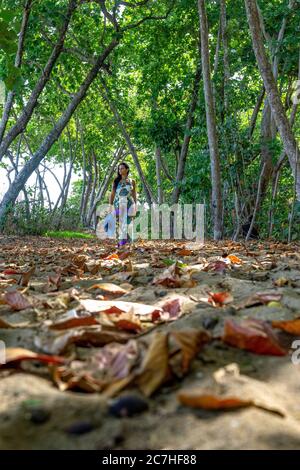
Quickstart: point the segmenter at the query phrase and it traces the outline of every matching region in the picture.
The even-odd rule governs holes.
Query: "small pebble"
[[[65,432],[69,434],[72,434],[79,435],[87,433],[93,430],[94,429],[94,425],[91,422],[87,421],[79,421],[73,423],[65,429]]]
[[[137,396],[124,396],[119,398],[112,403],[109,408],[109,414],[110,414],[116,417],[126,417],[141,413],[149,408],[147,401]]]
[[[33,408],[28,410],[29,414],[29,421],[35,424],[43,424],[48,421],[50,417],[50,413],[47,409],[43,408]]]

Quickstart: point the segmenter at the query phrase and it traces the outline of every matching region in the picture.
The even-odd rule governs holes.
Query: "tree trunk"
[[[222,237],[222,213],[221,178],[220,163],[218,147],[218,142],[216,126],[216,119],[211,80],[208,35],[208,25],[205,4],[205,0],[198,0],[198,5],[201,36],[201,48],[202,70],[204,84],[204,88],[206,112],[207,129],[210,154],[212,187],[212,215],[214,239],[219,241]]]
[[[248,20],[252,38],[253,47],[256,58],[264,84],[271,109],[277,127],[285,150],[287,154],[294,177],[296,180],[295,184],[296,186],[297,198],[300,202],[300,179],[299,162],[296,162],[297,144],[283,106],[274,76],[271,65],[269,61],[264,47],[259,15],[256,0],[245,0]],[[298,166],[296,171],[296,165]]]
[[[178,203],[179,198],[181,190],[180,185],[184,177],[185,166],[188,153],[191,136],[191,132],[194,122],[194,115],[197,104],[200,83],[201,73],[201,67],[200,64],[197,68],[194,81],[192,95],[187,117],[183,142],[181,148],[177,169],[175,184],[174,189],[172,195],[172,204]]]
[[[156,163],[156,169],[157,189],[158,192],[157,195],[158,204],[162,204],[163,202],[164,197],[163,196],[163,192],[161,176],[161,151],[160,147],[156,147],[155,155]]]
[[[14,203],[19,193],[22,189],[30,176],[38,166],[52,146],[57,140],[66,126],[75,111],[85,96],[91,84],[94,80],[103,64],[106,59],[119,43],[119,40],[115,38],[111,42],[106,49],[97,59],[95,63],[77,92],[73,97],[66,109],[42,143],[31,159],[26,163],[4,196],[0,205],[0,226],[6,212],[10,205]]]
[[[155,198],[149,186],[148,185],[141,167],[137,153],[134,145],[132,141],[120,115],[114,103],[109,94],[108,88],[102,76],[101,78],[101,83],[104,90],[103,95],[107,102],[123,135],[125,141],[132,156],[142,183],[146,198],[148,204],[151,206],[152,202],[156,202]]]
[[[38,81],[29,98],[27,103],[22,112],[21,115],[15,124],[9,130],[6,136],[4,137],[0,146],[0,162],[12,142],[20,133],[24,131],[30,119],[37,104],[38,99],[50,77],[50,75],[62,51],[68,27],[74,12],[77,6],[77,0],[69,0],[69,4],[59,36],[59,38],[43,71]]]
[[[21,27],[18,42],[18,47],[15,60],[15,67],[20,68],[22,60],[23,51],[26,32],[32,4],[32,0],[27,0],[24,9]],[[0,144],[2,141],[3,137],[7,124],[10,114],[14,99],[15,95],[15,91],[13,90],[8,92],[6,101],[3,112],[2,118],[0,124]]]

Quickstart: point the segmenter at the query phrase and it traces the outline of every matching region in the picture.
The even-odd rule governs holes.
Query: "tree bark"
[[[158,204],[162,204],[163,202],[164,197],[163,196],[163,192],[161,176],[161,151],[160,147],[156,147],[155,153],[156,165],[156,169],[157,189],[157,196]]]
[[[193,127],[195,110],[197,105],[198,97],[201,75],[201,68],[200,63],[197,68],[194,80],[192,95],[186,121],[184,138],[183,141],[178,162],[176,177],[174,189],[172,195],[172,204],[178,203],[179,198],[181,190],[180,185],[184,177],[185,166],[188,153],[191,136],[191,131]]]
[[[213,96],[209,54],[208,31],[208,26],[205,3],[205,0],[198,0],[198,5],[201,36],[201,48],[202,70],[204,85],[207,128],[210,154],[212,187],[212,217],[214,237],[215,240],[220,240],[222,237],[222,215],[221,176],[220,163],[216,125],[216,117]]]
[[[101,82],[103,89],[103,95],[109,106],[122,133],[125,141],[132,156],[142,183],[146,198],[148,204],[151,206],[152,202],[156,202],[156,199],[153,194],[147,182],[141,167],[137,153],[134,145],[127,130],[119,113],[115,104],[111,98],[109,92],[108,88],[102,76],[101,78]]]
[[[30,176],[35,170],[43,159],[52,146],[58,139],[64,129],[75,111],[85,96],[92,82],[93,82],[106,59],[119,43],[119,39],[114,38],[103,53],[98,57],[95,63],[77,92],[59,119],[53,127],[31,159],[26,163],[2,199],[0,206],[0,226],[4,216],[10,205],[14,203],[19,193],[22,189]]]
[[[15,60],[15,67],[20,69],[22,60],[24,46],[24,42],[27,29],[28,22],[31,10],[32,0],[27,0],[24,9],[21,27],[18,42],[18,47]],[[15,91],[13,90],[8,92],[6,101],[2,117],[0,124],[0,144],[2,141],[3,137],[7,124],[10,114],[14,99],[15,95]]]
[[[271,65],[269,61],[264,47],[259,15],[256,0],[245,0],[247,15],[252,38],[253,48],[261,75],[263,79],[267,95],[274,119],[280,135],[285,150],[287,154],[294,177],[296,180],[295,184],[296,186],[297,198],[300,202],[300,179],[299,162],[296,161],[297,148],[297,144],[283,106],[274,76]]]
[[[59,38],[37,83],[30,96],[26,105],[17,121],[11,128],[3,139],[0,146],[0,162],[12,142],[19,134],[25,130],[30,119],[37,104],[38,99],[50,77],[53,68],[63,49],[63,46],[68,28],[73,14],[77,6],[77,0],[69,0],[68,9],[64,18],[64,22],[59,35]]]

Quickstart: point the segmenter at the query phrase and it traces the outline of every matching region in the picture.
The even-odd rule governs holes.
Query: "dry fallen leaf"
[[[144,304],[133,302],[116,301],[112,301],[88,299],[81,299],[80,302],[83,307],[87,311],[91,313],[95,313],[104,312],[108,314],[118,314],[132,312],[138,316],[146,316],[150,315],[155,317],[161,313],[162,309],[159,307]]]
[[[203,385],[181,390],[177,396],[181,404],[195,408],[200,408],[210,410],[227,410],[252,406],[270,412],[275,413],[281,416],[285,416],[286,412],[280,401],[276,396],[272,396],[272,389],[269,385],[262,382],[239,374],[238,364],[230,364],[224,368],[217,370]]]
[[[232,302],[233,301],[233,297],[231,293],[227,292],[223,292],[215,293],[209,292],[209,296],[208,301],[210,303],[214,306],[221,306],[226,305]]]
[[[226,343],[235,347],[253,352],[257,354],[268,355],[282,356],[287,354],[287,352],[280,344],[275,334],[270,326],[266,322],[255,319],[247,319],[243,320],[238,323],[230,319],[225,319],[224,330],[222,340]]]
[[[295,319],[284,321],[272,321],[272,326],[279,329],[296,336],[300,335],[300,318],[295,318]]]
[[[57,356],[51,355],[40,354],[26,349],[20,348],[6,348],[5,353],[5,364],[2,364],[4,367],[6,364],[17,363],[24,360],[34,360],[47,363],[48,364],[61,364],[65,363],[65,358]],[[1,368],[1,363],[0,366]]]

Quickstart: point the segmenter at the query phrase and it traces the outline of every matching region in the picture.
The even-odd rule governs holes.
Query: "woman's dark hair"
[[[122,179],[122,177],[119,171],[120,166],[122,165],[128,170],[127,175],[129,174],[130,170],[130,169],[129,165],[125,162],[121,162],[118,166],[117,173],[117,177],[115,178],[113,183],[114,189],[116,189],[120,180]]]

